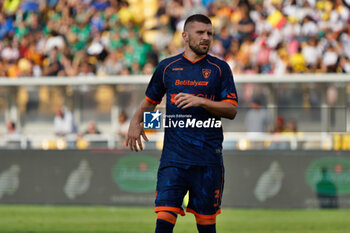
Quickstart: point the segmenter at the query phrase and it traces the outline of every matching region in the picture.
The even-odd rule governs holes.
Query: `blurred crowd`
[[[333,72],[350,73],[350,13],[347,1],[339,0],[175,0],[141,0],[109,0],[4,0],[0,11],[0,77],[41,76],[83,76],[88,77],[113,75],[152,74],[159,60],[182,51],[182,41],[181,34],[185,18],[194,13],[202,13],[208,15],[212,20],[215,32],[211,53],[227,61],[235,73],[266,73],[275,74],[312,72],[317,73]]]

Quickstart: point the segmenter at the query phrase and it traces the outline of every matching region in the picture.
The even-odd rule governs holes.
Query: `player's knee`
[[[157,219],[163,220],[168,222],[174,224],[176,223],[177,215],[175,212],[167,211],[161,211],[157,213]]]
[[[211,217],[209,218],[205,218],[198,216],[196,216],[196,223],[199,225],[212,225],[216,224],[216,216]]]

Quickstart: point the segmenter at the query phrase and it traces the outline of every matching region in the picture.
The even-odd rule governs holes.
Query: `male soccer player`
[[[186,20],[182,34],[185,44],[184,53],[163,60],[157,67],[148,86],[145,99],[141,104],[130,123],[128,134],[127,143],[131,150],[142,150],[141,135],[147,142],[148,140],[141,124],[144,111],[153,111],[156,105],[160,103],[164,94],[166,94],[166,116],[173,116],[165,121],[183,120],[185,123],[180,128],[180,124],[174,124],[165,128],[164,144],[158,174],[155,205],[155,211],[157,215],[156,233],[172,233],[178,214],[185,215],[184,211],[181,206],[185,195],[189,190],[189,201],[186,212],[194,213],[199,233],[216,233],[216,215],[220,213],[220,208],[224,179],[224,171],[222,155],[222,148],[223,134],[221,124],[216,124],[222,117],[234,119],[236,115],[237,95],[231,71],[227,63],[219,59],[207,54],[213,38],[212,25],[210,19],[203,15],[197,14],[191,16]],[[206,125],[202,122],[215,121],[215,125],[211,123]]]

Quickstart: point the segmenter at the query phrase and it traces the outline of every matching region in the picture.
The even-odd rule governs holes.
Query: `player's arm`
[[[223,101],[214,101],[201,97],[200,97],[185,93],[180,93],[175,96],[176,102],[177,107],[180,108],[185,109],[191,107],[197,107],[199,106],[204,108],[212,114],[216,116],[221,117],[227,118],[233,120],[235,117],[237,113],[236,106],[229,102]]]
[[[143,112],[146,111],[152,111],[156,108],[156,104],[150,102],[145,99],[144,99],[140,106],[135,113],[130,123],[127,137],[126,144],[130,149],[132,151],[138,151],[138,146],[140,150],[144,150],[143,149],[141,141],[141,136],[142,136],[144,140],[148,142],[148,139],[145,133],[142,125],[143,117]]]
[[[152,111],[155,109],[156,105],[160,103],[165,93],[165,86],[163,78],[164,75],[162,61],[157,67],[152,77],[145,93],[146,97],[143,101],[140,106],[135,113],[130,123],[127,137],[126,144],[132,151],[138,151],[138,146],[141,151],[143,149],[141,141],[141,135],[147,142],[148,140],[145,134],[143,127],[141,123],[143,120],[143,113],[146,111]]]

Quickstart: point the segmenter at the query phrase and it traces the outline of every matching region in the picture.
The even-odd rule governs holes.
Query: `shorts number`
[[[215,202],[214,207],[218,207],[219,206],[220,198],[220,190],[218,189],[219,190],[215,190],[215,194],[216,204]]]

